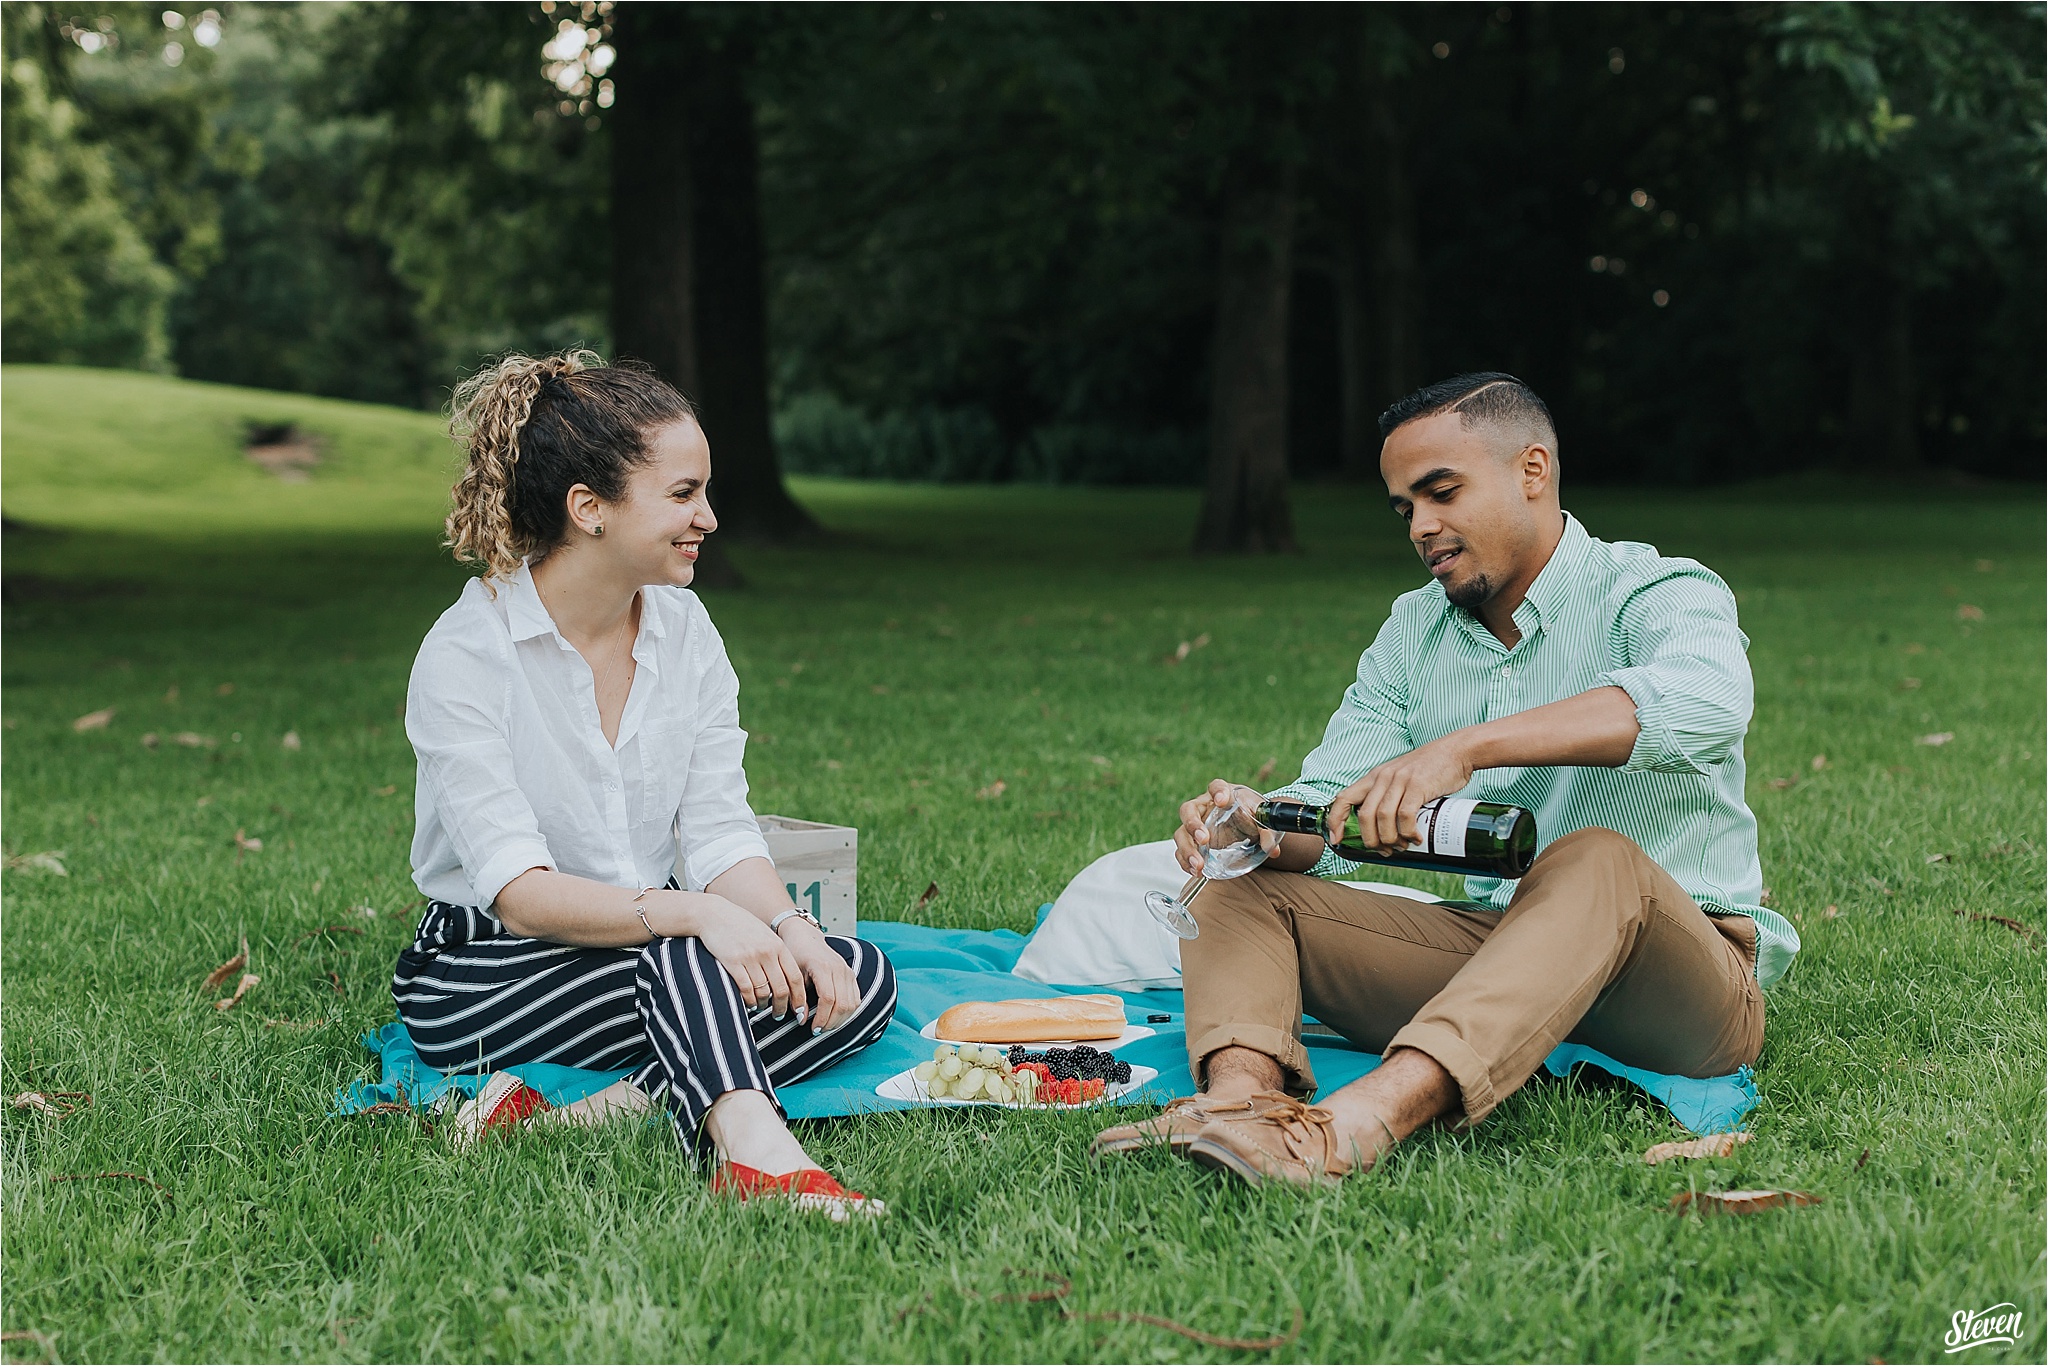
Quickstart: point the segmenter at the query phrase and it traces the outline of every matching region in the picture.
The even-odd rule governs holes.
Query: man
[[[1314,835],[1269,836],[1269,861],[1246,877],[1209,884],[1196,904],[1200,935],[1182,946],[1190,1066],[1200,1090],[1148,1122],[1105,1130],[1094,1142],[1096,1156],[1159,1143],[1251,1182],[1322,1183],[1365,1168],[1418,1128],[1441,1117],[1476,1125],[1565,1039],[1589,1045],[1633,1067],[1695,1077],[1723,1075],[1757,1059],[1765,1025],[1761,988],[1781,976],[1800,943],[1785,919],[1762,907],[1755,820],[1744,801],[1743,741],[1753,687],[1731,590],[1705,567],[1637,543],[1596,541],[1559,505],[1558,441],[1547,406],[1512,375],[1465,374],[1416,392],[1384,413],[1381,467],[1392,505],[1435,583],[1399,597],[1298,781],[1273,795],[1329,804],[1331,832],[1355,809],[1366,845],[1390,853],[1416,841],[1418,808],[1449,793],[1530,807],[1545,845],[1520,882],[1468,878],[1468,902],[1426,904],[1320,880],[1354,868]],[[1299,1032],[1303,1011],[1384,1058],[1377,1070],[1309,1107],[1316,1084]],[[1259,796],[1220,780],[1182,807],[1176,843],[1184,867],[1200,870],[1205,818],[1218,806]]]

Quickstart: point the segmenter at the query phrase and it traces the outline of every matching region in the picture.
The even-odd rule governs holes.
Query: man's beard
[[[1495,588],[1489,576],[1482,572],[1473,576],[1457,587],[1446,586],[1446,596],[1452,604],[1471,612],[1494,596]]]

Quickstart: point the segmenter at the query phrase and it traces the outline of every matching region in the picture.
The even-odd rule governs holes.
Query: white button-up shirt
[[[645,586],[633,656],[638,666],[613,745],[603,738],[591,668],[555,626],[524,565],[492,595],[475,579],[428,633],[416,659],[407,695],[406,730],[417,755],[416,830],[410,857],[420,892],[438,901],[489,908],[507,882],[536,866],[635,890],[664,884],[676,870],[679,843],[684,885],[698,891],[742,859],[769,855],[748,801],[742,762],[746,737],[738,722],[738,679],[708,614],[693,592],[670,586]]]

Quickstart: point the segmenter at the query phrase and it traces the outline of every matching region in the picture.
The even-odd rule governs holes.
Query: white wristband
[[[782,923],[792,917],[799,917],[822,931],[822,925],[807,911],[798,907],[793,907],[772,918],[768,925],[771,930],[779,933],[779,928]]]

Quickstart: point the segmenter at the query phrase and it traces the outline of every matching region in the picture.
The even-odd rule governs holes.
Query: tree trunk
[[[1406,136],[1398,117],[1388,76],[1368,74],[1358,113],[1364,136],[1362,182],[1353,194],[1341,248],[1339,281],[1344,381],[1343,469],[1347,477],[1362,480],[1377,478],[1381,439],[1377,426],[1378,413],[1421,385],[1419,229],[1415,196],[1407,162]]]
[[[712,586],[738,581],[736,572],[718,547],[721,539],[792,540],[817,532],[816,523],[789,495],[781,477],[770,425],[764,266],[759,208],[757,135],[745,82],[752,51],[740,33],[711,34],[687,5],[628,2],[613,12],[617,97],[612,113],[612,320],[615,351],[647,362],[696,401],[713,456],[712,497],[724,537],[708,541],[697,580]]]
[[[1196,553],[1269,553],[1295,550],[1287,472],[1288,363],[1288,313],[1298,198],[1295,172],[1291,168],[1263,179],[1241,172],[1227,180],[1222,223],[1215,333],[1211,353],[1211,402],[1207,479],[1193,547]]]
[[[1921,465],[1909,295],[1902,283],[1886,275],[1876,286],[1882,293],[1877,323],[1860,338],[1851,376],[1846,453],[1852,469],[1890,473],[1913,471]]]
[[[607,119],[610,142],[611,318],[614,354],[641,360],[693,397],[699,389],[694,292],[692,213],[693,186],[688,139],[687,87],[688,34],[681,6],[624,3],[612,15],[618,56],[612,71],[618,97]]]

